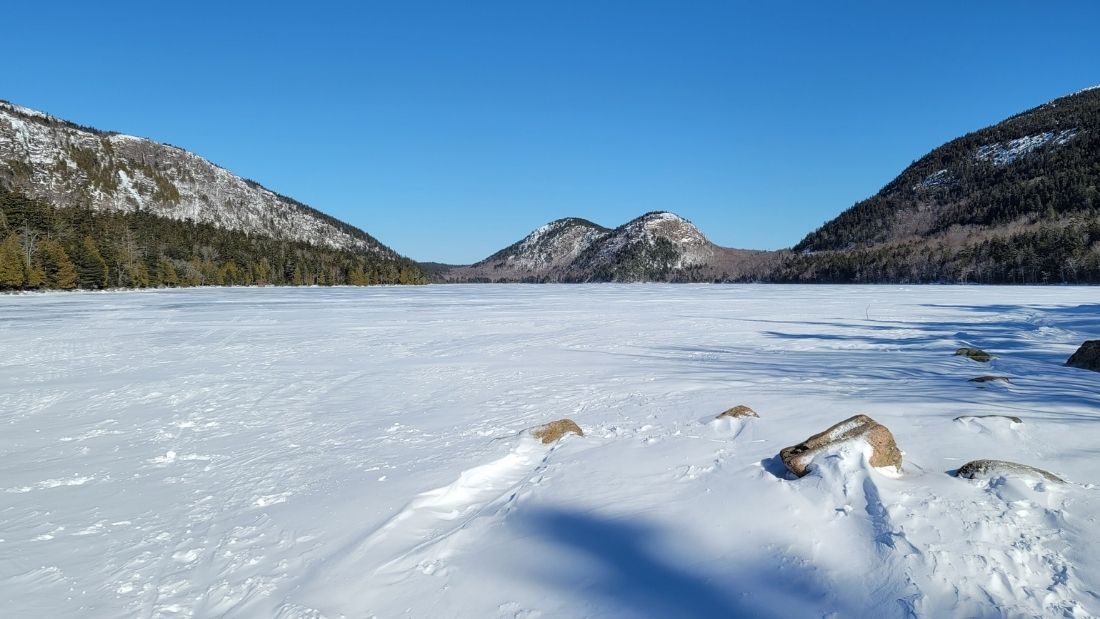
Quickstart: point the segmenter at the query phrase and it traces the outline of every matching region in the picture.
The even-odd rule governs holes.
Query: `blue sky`
[[[173,143],[364,229],[414,259],[462,263],[481,259],[555,217],[581,216],[612,227],[650,210],[672,210],[694,221],[713,241],[726,246],[767,249],[789,246],[855,201],[873,194],[912,161],[942,142],[1063,94],[1100,83],[1100,2],[606,2],[254,2],[51,2],[48,10],[27,1],[6,5],[0,97],[84,124]]]

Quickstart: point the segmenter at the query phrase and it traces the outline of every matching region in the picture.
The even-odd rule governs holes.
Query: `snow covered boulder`
[[[539,440],[544,444],[549,444],[559,440],[567,434],[574,434],[580,436],[584,435],[580,427],[571,419],[565,418],[532,428],[528,430],[531,436]]]
[[[1079,348],[1067,361],[1065,365],[1068,366],[1100,372],[1100,340],[1090,340],[1084,342]]]
[[[1056,483],[1065,483],[1062,479],[1047,471],[1031,466],[1007,461],[983,459],[969,462],[958,469],[956,475],[963,478],[972,479],[987,479],[999,477],[1033,477]]]
[[[717,419],[726,418],[735,418],[754,417],[758,418],[759,416],[754,410],[747,406],[743,405],[737,405],[723,412],[716,417]]]
[[[900,471],[902,460],[902,456],[889,429],[863,414],[854,416],[810,437],[799,444],[785,448],[780,451],[780,458],[789,470],[797,476],[802,477],[808,473],[810,464],[817,455],[862,442],[871,447],[870,464],[875,467],[893,466]]]
[[[1022,419],[1020,417],[1012,415],[1000,415],[991,414],[987,415],[964,415],[954,418],[954,421],[959,422],[965,422],[973,420],[980,420],[984,419],[1001,420],[1007,421],[1014,424],[1018,424],[1022,423]]]
[[[996,382],[1011,383],[1010,378],[1005,376],[985,375],[969,379],[969,382],[980,383],[978,384],[987,383],[994,383]]]
[[[976,361],[985,363],[991,361],[991,355],[981,349],[968,347],[964,347],[962,348],[958,348],[955,353],[956,356],[964,356]]]

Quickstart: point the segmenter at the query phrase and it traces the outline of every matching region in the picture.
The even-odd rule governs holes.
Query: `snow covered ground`
[[[1100,374],[1061,366],[1082,340],[1100,338],[1100,291],[1094,288],[603,285],[591,286],[453,285],[412,288],[226,289],[0,297],[0,602],[4,617],[791,617],[1083,617],[1100,615],[1100,489]],[[788,480],[776,452],[860,411],[890,427],[906,457],[901,476],[870,468],[857,453],[823,458],[806,478]],[[1065,486],[1024,479],[962,480],[949,473],[976,458],[1003,458],[1045,468],[1069,480]],[[575,419],[587,433],[547,447],[518,435],[527,427],[563,417]],[[760,419],[711,421],[736,403],[754,407]],[[996,356],[988,365],[952,355],[962,345],[982,347]],[[954,421],[959,415],[1019,415],[1021,424],[993,418]],[[971,383],[985,373],[1006,376],[1011,382]]]

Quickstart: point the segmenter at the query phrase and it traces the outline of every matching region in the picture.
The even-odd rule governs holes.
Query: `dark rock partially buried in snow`
[[[579,426],[572,420],[567,418],[558,420],[542,425],[531,428],[528,431],[532,436],[545,444],[549,444],[557,441],[567,434],[574,434],[580,436],[584,436],[583,432]]]
[[[982,459],[969,462],[958,469],[956,476],[971,479],[987,479],[1004,476],[1025,477],[1039,477],[1054,483],[1064,483],[1064,480],[1047,471],[1027,465],[1006,461],[998,460]]]
[[[990,354],[978,348],[965,347],[961,348],[958,348],[955,353],[956,356],[964,356],[979,362],[989,362],[992,358]]]
[[[902,455],[889,429],[863,414],[854,416],[810,437],[797,445],[785,448],[780,451],[780,458],[789,470],[800,478],[807,474],[809,465],[815,456],[822,452],[848,444],[862,442],[872,446],[870,464],[875,467],[893,466],[900,471],[902,462]]]
[[[737,405],[723,412],[716,417],[719,419],[727,417],[734,418],[753,417],[758,418],[759,416],[754,410],[747,406],[743,405]]]
[[[1020,417],[1009,415],[992,415],[964,415],[956,417],[953,421],[966,421],[984,419],[1003,419],[1015,423],[1022,423],[1022,419]]]
[[[1084,342],[1079,348],[1068,360],[1065,365],[1068,366],[1100,372],[1100,340],[1090,340]]]
[[[1009,377],[1003,376],[986,375],[984,376],[980,376],[970,379],[969,378],[969,382],[980,383],[991,383],[996,382],[1011,383]]]

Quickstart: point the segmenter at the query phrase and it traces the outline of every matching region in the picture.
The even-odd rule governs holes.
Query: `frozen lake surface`
[[[1083,340],[1100,338],[1100,290],[1093,288],[592,285],[564,286],[451,286],[407,288],[231,289],[0,296],[0,606],[5,617],[872,617],[1087,617],[1100,615],[1100,384],[1100,374],[1061,365]],[[856,413],[867,413],[891,429],[906,458],[901,476],[870,468],[858,452],[823,458],[806,478],[787,479],[777,451]],[[962,480],[949,472],[977,458],[1002,458],[1046,468],[1069,481],[1062,485],[1026,479]],[[573,418],[586,432],[547,447],[521,436],[523,429],[563,417]],[[760,419],[713,421],[714,415],[739,403],[753,407]],[[952,355],[959,346],[978,346],[996,356],[988,365]],[[963,415],[1016,415],[1022,424],[995,418],[954,420]],[[987,373],[1011,382],[969,383]]]

